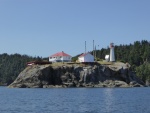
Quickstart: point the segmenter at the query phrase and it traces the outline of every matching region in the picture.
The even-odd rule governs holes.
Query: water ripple
[[[150,101],[150,92],[149,88],[71,88],[67,89],[63,88],[55,89],[56,88],[48,89],[9,89],[5,87],[0,87],[0,109],[1,113],[54,113],[150,113],[150,107],[149,109]]]

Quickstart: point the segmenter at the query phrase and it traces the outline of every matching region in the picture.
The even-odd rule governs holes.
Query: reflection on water
[[[9,89],[4,87],[0,87],[0,112],[3,113],[56,113],[150,113],[150,92],[149,88],[69,88],[65,88],[37,89]]]
[[[112,112],[112,108],[114,103],[114,99],[113,90],[112,88],[108,88],[104,90],[104,96],[105,94],[104,99],[105,110],[103,111],[109,112],[107,113]]]
[[[96,93],[94,90],[95,89],[90,89],[91,91],[90,93],[88,88],[81,88],[77,91],[80,91],[75,93],[77,93],[77,97],[76,95],[74,102],[71,104],[75,104],[76,102],[76,107],[78,108],[74,109],[74,113],[75,111],[79,113],[81,112],[82,113],[98,113],[97,107],[98,103],[98,100],[96,99],[95,101],[95,98],[100,98],[98,97],[100,96],[97,92],[97,96]]]

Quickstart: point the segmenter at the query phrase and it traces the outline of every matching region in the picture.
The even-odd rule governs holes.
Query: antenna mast
[[[94,53],[94,39],[93,42],[93,55],[95,58]]]
[[[86,52],[86,40],[85,42],[85,54]]]
[[[96,45],[95,47],[95,59],[97,55],[96,52]]]

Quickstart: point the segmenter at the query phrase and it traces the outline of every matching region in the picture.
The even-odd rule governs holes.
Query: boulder
[[[115,87],[129,87],[129,86],[126,82],[122,81],[115,81]]]

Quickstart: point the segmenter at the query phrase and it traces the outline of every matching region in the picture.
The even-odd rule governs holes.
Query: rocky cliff
[[[141,87],[146,85],[131,71],[129,66],[122,63],[120,64],[115,64],[115,63],[112,65],[102,65],[98,64],[92,65],[80,65],[82,64],[66,65],[64,64],[60,66],[44,65],[38,65],[28,66],[25,70],[21,72],[14,82],[7,87],[14,88],[43,88],[62,87]]]

